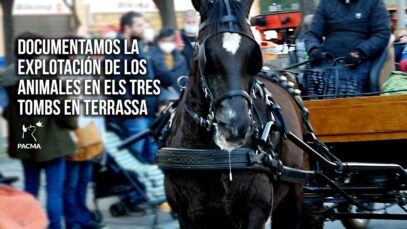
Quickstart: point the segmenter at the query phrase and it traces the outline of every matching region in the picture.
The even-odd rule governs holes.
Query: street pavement
[[[151,224],[153,217],[151,213],[147,213],[146,215],[129,215],[115,218],[111,216],[108,211],[110,205],[116,202],[118,198],[112,198],[98,200],[98,204],[103,216],[103,224],[107,226],[110,229],[144,229],[151,228]],[[20,161],[8,159],[5,155],[0,153],[0,172],[7,176],[17,176],[21,179],[13,186],[19,189],[22,189],[22,170]],[[373,220],[368,227],[370,229],[407,229],[407,222],[397,221]],[[169,229],[178,229],[178,222],[172,218],[169,213],[163,212],[159,212],[159,226],[156,228]],[[329,229],[340,229],[344,228],[340,222],[336,221],[334,222],[326,222],[324,228]],[[44,206],[45,200],[44,190],[45,184],[44,178],[42,184],[40,194],[40,201],[43,207]],[[92,190],[90,187],[88,198],[88,205],[91,209],[95,208],[92,198]],[[400,210],[391,209],[390,212],[395,212],[402,213]],[[266,228],[270,228],[269,222]]]

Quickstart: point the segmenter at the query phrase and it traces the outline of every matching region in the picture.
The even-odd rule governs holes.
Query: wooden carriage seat
[[[329,143],[342,142],[357,142],[370,141],[393,140],[407,139],[407,95],[394,95],[390,96],[369,96],[320,100],[312,100],[304,101],[304,105],[310,110],[310,120],[317,136],[321,141]]]
[[[378,92],[380,91],[382,86],[387,79],[390,74],[390,72],[395,70],[395,55],[394,48],[395,36],[391,35],[387,46],[383,53],[374,61],[372,68],[370,72],[370,91],[373,92]]]

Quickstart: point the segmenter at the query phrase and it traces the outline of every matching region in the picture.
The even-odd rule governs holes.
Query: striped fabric
[[[117,135],[111,132],[107,132],[104,141],[107,153],[111,156],[122,169],[132,172],[136,175],[138,180],[143,184],[146,190],[147,201],[151,204],[160,204],[166,201],[165,195],[164,184],[164,176],[161,170],[155,165],[144,164],[139,161],[133,156],[129,150],[126,149],[118,151],[117,147],[122,141]]]

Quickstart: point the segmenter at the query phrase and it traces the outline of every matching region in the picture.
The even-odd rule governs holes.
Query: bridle
[[[196,113],[186,106],[185,108],[188,114],[202,127],[209,131],[215,126],[217,125],[215,118],[215,111],[217,107],[222,101],[235,97],[243,97],[248,102],[250,115],[253,107],[253,101],[255,88],[257,80],[255,78],[252,80],[252,84],[250,88],[249,93],[242,89],[237,89],[231,90],[220,96],[215,97],[210,88],[204,73],[207,64],[206,51],[206,43],[210,38],[223,33],[236,33],[252,40],[256,46],[260,51],[260,47],[253,37],[239,29],[237,25],[239,23],[239,19],[233,14],[229,0],[217,0],[219,1],[223,1],[226,9],[226,15],[222,17],[221,23],[226,25],[226,27],[208,35],[200,42],[196,42],[194,57],[196,62],[197,62],[200,79],[200,84],[205,96],[209,101],[209,110],[206,118]],[[200,26],[200,32],[210,25],[208,21],[203,21]],[[261,69],[259,68],[257,74]],[[258,65],[262,67],[262,64]]]

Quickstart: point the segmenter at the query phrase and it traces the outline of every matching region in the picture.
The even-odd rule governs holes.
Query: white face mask
[[[148,28],[144,30],[143,35],[144,38],[146,42],[153,42],[155,37],[155,34],[154,29],[150,28]]]
[[[194,34],[198,33],[199,27],[198,25],[185,25],[184,30],[186,33]]]
[[[158,45],[159,47],[163,52],[169,54],[167,53],[172,53],[175,49],[176,48],[176,44],[172,42],[160,42]]]

